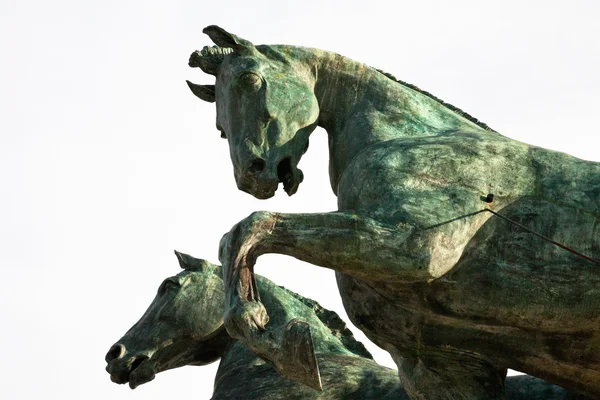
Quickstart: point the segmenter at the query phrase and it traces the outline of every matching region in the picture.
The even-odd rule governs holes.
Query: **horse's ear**
[[[215,102],[215,85],[198,85],[186,80],[188,86],[194,95],[205,101],[210,102]]]
[[[226,55],[231,54],[234,50],[231,48],[212,46],[213,47],[205,46],[202,50],[193,52],[189,59],[188,65],[191,67],[199,67],[206,73],[217,76],[222,63]]]
[[[226,31],[223,29],[215,25],[210,25],[203,29],[203,33],[207,34],[214,43],[221,47],[228,47],[233,49],[236,53],[243,54],[247,54],[257,52],[255,46],[250,42]]]
[[[173,250],[178,260],[180,267],[185,270],[191,270],[196,269],[194,270],[202,269],[207,266],[215,266],[208,261],[202,259],[198,259],[194,257],[184,253],[178,252],[177,250]]]

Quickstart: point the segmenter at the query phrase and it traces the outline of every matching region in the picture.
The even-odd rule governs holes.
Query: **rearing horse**
[[[297,165],[308,146],[309,134],[320,125],[329,135],[331,187],[338,198],[338,212],[310,214],[255,213],[237,224],[220,242],[220,259],[223,265],[226,294],[225,323],[229,333],[276,366],[281,361],[272,356],[267,312],[261,303],[253,273],[256,258],[265,253],[281,253],[336,271],[338,286],[349,317],[376,344],[389,352],[398,366],[400,378],[412,399],[506,399],[502,381],[507,368],[514,368],[592,397],[600,397],[600,223],[600,165],[506,138],[475,119],[427,93],[368,66],[327,51],[283,45],[257,46],[214,25],[203,30],[218,46],[191,54],[190,65],[216,76],[216,85],[188,85],[200,99],[217,103],[217,127],[228,141],[238,188],[262,200],[273,196],[280,182],[289,196],[295,193],[303,177]],[[551,240],[585,254],[587,259],[556,246]],[[510,220],[496,218],[487,208]],[[316,379],[300,378],[311,385]],[[302,365],[298,370],[315,371]]]

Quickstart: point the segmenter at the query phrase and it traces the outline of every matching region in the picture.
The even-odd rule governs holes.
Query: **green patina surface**
[[[107,353],[107,370],[116,383],[128,383],[134,388],[151,380],[162,371],[187,365],[203,365],[221,359],[215,381],[213,399],[408,399],[395,371],[377,364],[361,343],[357,341],[336,313],[325,309],[316,302],[288,290],[261,276],[257,276],[257,283],[274,324],[280,324],[298,318],[309,324],[324,388],[321,392],[280,376],[271,366],[253,353],[244,345],[229,336],[223,326],[222,311],[224,304],[224,293],[221,268],[208,262],[177,252],[182,272],[165,280],[159,287],[156,297],[140,320]],[[558,387],[533,377],[514,377],[507,380],[507,389],[512,400],[554,400],[579,398]]]
[[[310,133],[319,125],[328,132],[330,153],[329,172],[332,190],[338,197],[338,211],[319,214],[289,214],[258,211],[236,225],[221,241],[220,257],[224,270],[227,330],[258,354],[278,366],[269,349],[275,346],[260,333],[263,328],[276,329],[259,297],[253,271],[256,259],[264,253],[281,253],[337,271],[338,286],[349,317],[368,337],[391,354],[398,365],[400,378],[412,399],[504,399],[503,376],[506,368],[513,368],[555,382],[592,397],[600,397],[600,355],[595,344],[600,334],[600,265],[585,260],[482,210],[486,206],[548,237],[593,258],[600,259],[600,164],[511,140],[434,97],[366,65],[331,52],[294,46],[253,44],[213,25],[204,29],[216,45],[229,50],[206,50],[192,54],[189,63],[216,77],[215,85],[188,85],[199,98],[216,103],[216,125],[228,142],[238,188],[262,200],[274,196],[280,182],[289,196],[296,192],[304,177],[297,166],[308,145]],[[317,387],[309,346],[300,352],[296,366],[277,367],[291,377]],[[496,197],[489,206],[481,200],[490,192]]]

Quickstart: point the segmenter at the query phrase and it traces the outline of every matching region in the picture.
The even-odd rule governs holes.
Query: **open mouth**
[[[301,170],[296,167],[292,165],[291,158],[287,157],[280,161],[277,167],[277,174],[279,182],[283,183],[284,189],[286,193],[290,196],[296,193],[298,189],[299,185],[303,180],[303,174]]]
[[[140,356],[135,358],[129,367],[125,371],[114,373],[116,372],[111,373],[111,380],[116,383],[121,384],[129,383],[130,388],[134,389],[142,384],[149,382],[155,378],[155,374],[152,367],[149,362],[149,357],[145,356]]]
[[[266,178],[260,173],[264,168],[264,163],[262,167],[256,167],[257,171],[252,171],[246,174],[236,176],[236,181],[239,189],[261,200],[268,199],[274,196],[278,188],[279,183],[283,183],[283,187],[286,193],[290,196],[296,193],[300,184],[303,180],[303,172],[295,166],[289,156],[281,160],[277,165],[276,178],[271,175]],[[254,164],[248,169],[252,170]]]

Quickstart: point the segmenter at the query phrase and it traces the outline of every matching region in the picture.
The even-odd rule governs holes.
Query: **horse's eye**
[[[255,88],[259,88],[262,84],[261,78],[256,74],[254,73],[246,73],[241,76],[241,80],[243,84],[249,87]]]

